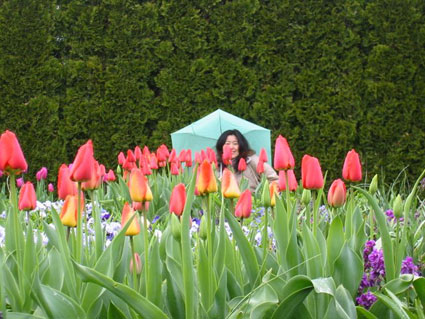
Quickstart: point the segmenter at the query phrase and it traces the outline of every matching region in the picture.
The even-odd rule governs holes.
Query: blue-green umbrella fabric
[[[240,118],[222,110],[219,109],[214,112],[187,126],[171,134],[172,142],[172,147],[176,150],[177,154],[183,149],[191,149],[193,157],[195,152],[199,152],[203,149],[209,147],[215,150],[215,144],[220,135],[226,130],[235,129],[239,130],[247,139],[252,149],[258,154],[263,147],[266,151],[268,156],[269,163],[271,163],[271,155],[270,130]]]

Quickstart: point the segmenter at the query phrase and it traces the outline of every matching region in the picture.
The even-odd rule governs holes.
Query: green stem
[[[81,216],[82,214],[80,205],[81,199],[81,182],[77,182],[77,202],[78,200],[77,207],[77,235],[76,244],[75,257],[78,263],[81,263],[82,257],[82,225]]]
[[[291,212],[290,194],[289,189],[289,181],[288,172],[287,170],[285,175],[286,191],[286,197],[287,207],[287,211],[288,217]]]
[[[269,208],[266,208],[265,211],[264,219],[263,238],[263,257],[264,263],[266,262],[268,250],[268,214]]]
[[[143,209],[143,214],[144,220],[143,225],[144,223],[144,232],[143,236],[144,240],[144,269],[146,292],[146,298],[149,299],[149,287],[148,282],[149,278],[148,255],[149,244],[148,239],[147,217],[147,211]]]
[[[213,248],[212,231],[213,227],[212,220],[213,217],[211,211],[211,205],[210,194],[208,193],[206,198],[207,202],[207,237],[208,259],[208,299],[207,297],[208,303],[207,308],[208,310],[213,301]]]
[[[133,269],[132,273],[133,279],[133,287],[137,292],[138,288],[138,284],[137,269],[137,265],[135,256],[135,252],[133,236],[130,236],[130,241],[132,257]],[[146,265],[145,268],[146,270]]]
[[[316,195],[314,191],[312,192],[313,206],[313,234],[315,238],[316,236],[319,222],[318,217],[318,209],[315,209],[315,207]]]

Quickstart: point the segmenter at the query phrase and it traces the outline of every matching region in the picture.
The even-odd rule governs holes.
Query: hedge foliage
[[[339,177],[345,153],[353,147],[359,152],[369,178],[383,169],[387,177],[393,178],[406,166],[410,177],[415,178],[425,166],[425,3],[421,0],[284,0],[280,1],[254,0],[200,0],[196,1],[182,0],[143,1],[129,0],[2,0],[0,6],[0,132],[9,129],[16,132],[30,166],[29,177],[43,165],[51,169],[50,179],[54,181],[59,164],[71,162],[79,146],[91,137],[94,143],[96,158],[110,168],[115,166],[118,152],[139,145],[154,148],[163,143],[171,145],[170,133],[219,108],[271,129],[273,141],[280,133],[288,139],[298,164],[305,153],[318,157],[329,178]]]

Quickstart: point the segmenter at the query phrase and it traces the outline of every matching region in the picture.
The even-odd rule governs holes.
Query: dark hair
[[[239,147],[239,154],[236,158],[232,160],[232,165],[236,173],[238,170],[239,159],[243,158],[246,160],[247,156],[249,156],[255,153],[250,147],[249,143],[246,138],[242,135],[240,131],[234,129],[232,130],[228,130],[222,133],[216,142],[217,160],[221,165],[222,163],[223,147],[227,139],[227,137],[232,135],[236,137]]]

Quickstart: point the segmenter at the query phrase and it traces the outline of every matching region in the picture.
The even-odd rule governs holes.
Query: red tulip
[[[22,187],[19,194],[19,209],[22,210],[32,210],[36,208],[36,195],[34,187],[32,183],[30,182],[26,182]]]
[[[16,184],[18,188],[21,188],[24,184],[25,183],[23,177],[16,179]]]
[[[182,149],[179,154],[178,157],[178,161],[181,162],[185,162],[186,158],[186,150]]]
[[[128,149],[130,150],[127,150],[127,157],[126,157],[124,162],[123,165],[122,165],[125,170],[130,171],[134,168],[136,167],[136,158],[132,150]]]
[[[131,207],[128,202],[126,202],[123,207],[122,212],[121,225],[122,229],[125,226],[132,216],[136,214],[136,213]],[[140,225],[138,220],[138,216],[135,216],[132,220],[130,225],[127,229],[125,235],[128,236],[134,236],[140,233]]]
[[[234,175],[229,169],[225,168],[223,171],[222,182],[222,193],[225,198],[236,198],[240,197],[241,193],[238,184]]]
[[[142,171],[144,175],[151,175],[152,173],[152,171],[146,158],[144,157],[143,156],[140,162]]]
[[[122,152],[121,151],[118,155],[118,164],[122,166],[124,165],[126,159],[124,153]]]
[[[241,171],[242,172],[246,170],[247,166],[246,162],[244,158],[240,158],[238,165],[238,171]]]
[[[132,201],[139,202],[151,201],[153,197],[147,179],[143,174],[141,170],[137,168],[133,168],[131,172],[129,181],[128,185]]]
[[[192,153],[190,149],[189,148],[186,152],[185,162],[185,166],[188,167],[192,167]]]
[[[173,188],[170,199],[169,208],[170,213],[174,213],[178,216],[182,216],[181,215],[183,212],[186,200],[186,193],[185,186],[183,183],[179,183]]]
[[[335,207],[339,207],[343,205],[344,205],[346,198],[346,188],[345,183],[340,179],[338,179],[333,181],[329,190],[328,195],[328,202],[330,206]]]
[[[27,170],[27,164],[22,151],[19,143],[16,136],[12,131],[6,130],[0,137],[0,170],[8,174],[18,175],[22,172]]]
[[[145,145],[143,149],[143,155],[148,161],[150,158],[151,153],[149,149],[146,145]]]
[[[344,179],[353,182],[357,182],[362,180],[362,168],[359,157],[358,153],[353,149],[347,153],[344,163],[343,167],[343,171],[342,174]]]
[[[302,180],[303,188],[308,189],[319,189],[323,187],[324,182],[322,172],[319,161],[317,158],[308,155],[304,155],[302,162],[301,168]]]
[[[98,162],[99,161],[94,160],[93,165],[92,174],[91,178],[87,181],[82,183],[81,187],[82,187],[83,190],[91,190],[96,189],[100,186],[101,182],[101,177],[102,175],[101,170],[102,172],[101,167]]]
[[[150,157],[150,161],[149,163],[150,169],[157,169],[159,168],[157,158],[155,154],[156,153],[152,153]]]
[[[224,165],[230,165],[232,162],[232,149],[229,145],[225,145],[223,146],[222,161]]]
[[[277,137],[275,145],[274,164],[274,168],[277,170],[284,170],[293,169],[295,165],[295,161],[286,139],[280,135]]]
[[[211,163],[207,160],[204,160],[200,166],[199,167],[197,176],[196,187],[200,195],[204,195],[208,193],[215,192],[218,190],[216,179],[213,170]]]
[[[58,176],[57,189],[58,187],[58,195],[59,199],[65,200],[68,195],[77,195],[77,187],[76,183],[71,180],[70,177],[70,170],[68,166],[64,164],[62,164],[59,169]]]
[[[76,227],[77,225],[78,213],[78,196],[76,195],[68,195],[65,200],[64,204],[61,210],[60,218],[63,225],[71,227]],[[81,195],[80,204],[80,212],[83,212],[84,206],[84,199],[83,195]]]
[[[249,189],[248,189],[243,192],[242,193],[235,207],[235,216],[239,218],[247,218],[250,216],[252,208],[252,200],[251,193]]]
[[[171,162],[170,171],[171,175],[179,175],[179,171],[178,164],[177,162]]]
[[[141,150],[139,146],[136,146],[134,150],[134,155],[136,160],[140,160],[142,158],[142,154]]]
[[[201,164],[203,161],[201,153],[197,152],[195,152],[195,162],[199,164]]]
[[[260,150],[259,161],[262,161],[263,163],[268,161],[267,153],[266,152],[264,148],[263,148]]]
[[[94,167],[94,161],[95,163],[93,152],[93,148],[92,141],[90,140],[80,147],[74,160],[70,174],[71,180],[78,182],[83,182],[88,181],[92,178]]]
[[[168,162],[170,163],[177,162],[178,158],[177,160],[176,150],[173,148],[170,153],[168,158]]]
[[[290,169],[286,171],[284,170],[279,171],[279,187],[280,191],[285,191],[286,189],[286,174],[288,174],[288,179],[289,189],[290,191],[294,191],[296,190],[298,186],[298,182],[297,181],[293,170]]]
[[[157,150],[157,156],[158,162],[166,162],[168,157],[169,157],[169,152],[167,147],[165,146],[167,145],[162,144]]]
[[[259,160],[257,164],[256,170],[259,175],[260,173],[260,175],[264,173],[264,162],[261,160]]]
[[[209,147],[206,148],[207,153],[207,157],[210,163],[214,163],[216,168],[217,166],[217,164],[216,153]]]
[[[43,179],[46,179],[47,177],[48,172],[46,167],[42,167],[36,174],[36,178],[38,182],[39,181]]]

